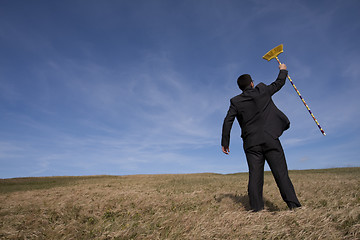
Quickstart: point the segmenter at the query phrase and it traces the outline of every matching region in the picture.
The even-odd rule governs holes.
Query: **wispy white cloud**
[[[84,163],[83,168],[87,165],[96,165],[102,162],[112,162],[124,167],[129,166],[140,168],[139,164],[146,162],[170,162],[184,161],[186,151],[218,144],[218,131],[214,131],[214,126],[209,120],[213,114],[221,109],[216,96],[209,96],[213,90],[208,87],[192,89],[175,69],[168,66],[163,70],[163,65],[169,65],[166,59],[153,59],[151,63],[142,63],[152,65],[152,70],[142,66],[137,72],[116,72],[95,64],[88,64],[61,62],[50,62],[47,72],[41,72],[41,78],[61,82],[66,87],[65,92],[77,92],[77,101],[71,107],[75,111],[81,111],[84,106],[90,113],[83,116],[79,115],[59,128],[53,125],[26,115],[17,115],[17,122],[43,135],[43,139],[38,136],[34,138],[26,136],[34,141],[31,151],[39,166],[31,173],[35,175],[48,172],[56,162],[62,162],[66,165],[71,165],[75,162]],[[51,104],[32,104],[39,112],[59,119],[68,118],[53,110]],[[86,128],[87,133],[83,135],[74,132],[74,128]],[[47,95],[42,98],[46,103],[52,102],[53,95]],[[123,75],[132,76],[131,79],[120,79]],[[40,142],[50,137],[44,146]],[[37,149],[43,146],[48,149]],[[18,140],[17,144],[21,144],[22,140]]]

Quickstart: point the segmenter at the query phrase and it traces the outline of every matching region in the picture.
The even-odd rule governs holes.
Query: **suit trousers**
[[[284,152],[279,139],[275,139],[265,133],[265,143],[251,147],[245,150],[245,152],[249,169],[249,174],[248,191],[251,209],[254,211],[259,211],[264,208],[263,195],[264,171],[264,166],[265,160],[267,161],[280,192],[282,198],[287,204],[290,209],[296,208],[301,206],[297,197],[292,183],[288,175],[288,170]]]

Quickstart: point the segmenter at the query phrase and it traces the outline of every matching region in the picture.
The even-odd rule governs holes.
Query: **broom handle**
[[[291,79],[289,75],[287,75],[288,78],[290,82],[300,98],[307,109],[315,122],[320,130],[325,137],[326,135],[326,134],[322,128],[321,127],[317,120],[311,111],[309,107],[303,98],[300,93]],[[276,57],[276,61],[277,60],[280,65],[281,63],[278,57]]]

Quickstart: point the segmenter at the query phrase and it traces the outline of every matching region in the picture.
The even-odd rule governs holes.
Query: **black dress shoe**
[[[300,207],[302,206],[300,204],[296,204],[292,202],[291,202],[287,204],[289,205],[288,206],[290,210],[293,210]]]

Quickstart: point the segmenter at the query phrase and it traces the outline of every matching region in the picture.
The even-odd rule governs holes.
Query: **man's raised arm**
[[[280,64],[279,67],[280,71],[278,76],[276,80],[268,86],[268,88],[271,96],[272,95],[274,94],[282,88],[285,83],[286,78],[288,73],[287,68],[285,64]]]

